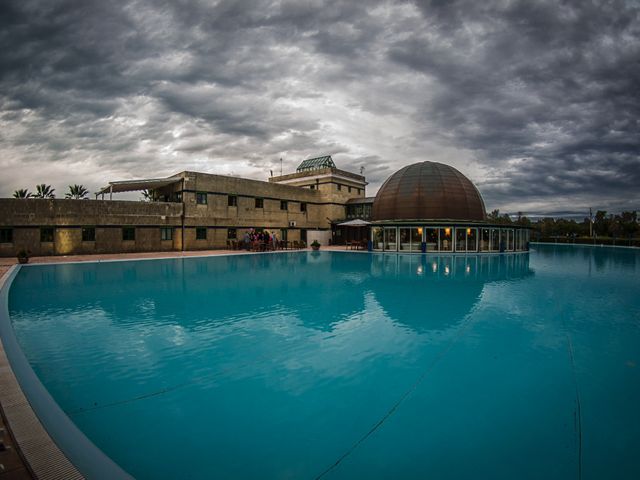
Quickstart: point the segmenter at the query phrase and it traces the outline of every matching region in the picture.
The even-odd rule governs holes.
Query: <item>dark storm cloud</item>
[[[419,114],[430,115],[455,143],[474,151],[490,172],[489,179],[479,182],[485,196],[500,203],[518,198],[549,201],[580,195],[583,202],[606,198],[620,208],[637,208],[639,199],[635,185],[640,181],[640,137],[638,133],[640,114],[640,20],[637,4],[621,2],[575,2],[514,2],[490,6],[485,2],[427,2],[420,4],[429,34],[402,40],[389,47],[389,57],[396,63],[437,78],[437,93]]]
[[[341,167],[357,171],[364,166],[371,193],[398,167],[427,158],[453,164],[478,183],[489,209],[545,211],[567,208],[639,208],[640,35],[639,9],[635,2],[465,1],[393,2],[312,1],[132,1],[117,3],[94,1],[26,1],[0,3],[0,165],[6,170],[32,164],[31,173],[0,178],[1,195],[37,181],[44,172],[58,182],[89,183],[92,189],[110,179],[169,174],[188,168],[264,178],[266,171],[279,168],[280,157],[287,171],[308,155],[330,153]],[[85,178],[69,179],[70,170]]]

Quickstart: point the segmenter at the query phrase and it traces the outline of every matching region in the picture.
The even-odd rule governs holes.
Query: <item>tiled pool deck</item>
[[[18,384],[9,364],[0,339],[0,440],[5,448],[0,447],[0,480],[46,479],[55,480],[71,480],[83,478],[57,447],[38,420]],[[112,254],[32,257],[29,263],[57,263],[91,261],[95,262],[114,260],[190,257],[237,254],[258,254],[242,251],[214,250],[202,251]],[[18,261],[14,258],[0,258],[0,288],[9,276],[9,271]],[[345,246],[321,247],[325,250],[345,251]]]

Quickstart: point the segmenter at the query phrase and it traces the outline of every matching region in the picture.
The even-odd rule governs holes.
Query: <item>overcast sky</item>
[[[450,163],[478,185],[488,210],[538,212],[640,209],[640,2],[634,1],[427,1],[405,2],[346,1],[109,1],[2,0],[0,12],[0,197],[11,196],[14,190],[49,182],[61,197],[69,184],[82,183],[93,191],[111,180],[168,176],[184,169],[267,180],[270,170],[290,172],[305,158],[330,153],[339,168],[355,171],[364,166],[371,196],[388,176],[402,166],[426,160]]]

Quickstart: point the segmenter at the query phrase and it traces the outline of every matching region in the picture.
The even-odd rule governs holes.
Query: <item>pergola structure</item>
[[[134,191],[151,190],[160,188],[177,183],[182,181],[182,177],[176,176],[160,179],[142,179],[122,181],[113,181],[95,193],[97,199],[100,194],[104,201],[104,196],[107,192],[109,195],[109,200],[112,200],[113,193],[118,193]]]

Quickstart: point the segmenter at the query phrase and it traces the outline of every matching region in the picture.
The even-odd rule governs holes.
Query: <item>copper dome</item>
[[[372,217],[373,221],[392,220],[456,220],[481,221],[485,220],[485,208],[483,200],[478,190],[470,180],[453,167],[439,163],[427,161],[407,166],[390,176],[377,193],[372,208]]]

